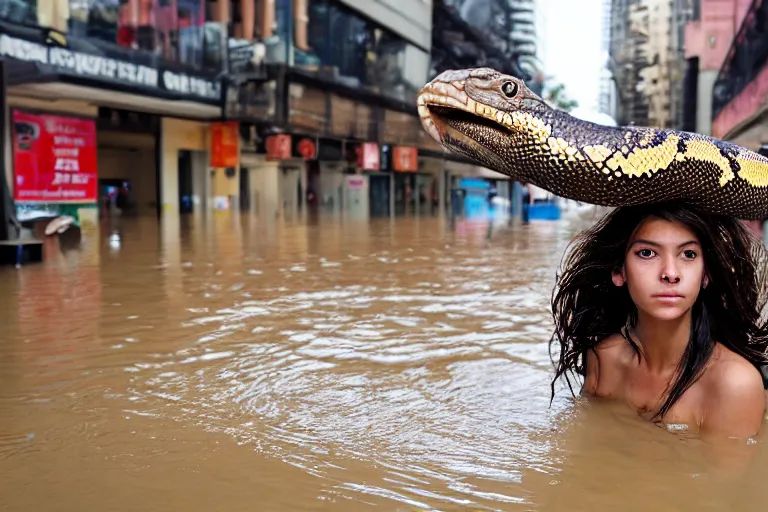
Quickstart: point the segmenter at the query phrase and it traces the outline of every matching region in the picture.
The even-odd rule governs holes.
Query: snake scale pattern
[[[584,121],[549,106],[520,80],[488,68],[445,71],[423,87],[418,98],[418,108],[423,128],[446,148],[523,183],[531,183],[562,197],[604,206],[618,206],[674,200],[683,200],[713,212],[731,215],[744,219],[768,219],[768,159],[755,152],[731,143],[694,133],[634,126],[612,127]]]

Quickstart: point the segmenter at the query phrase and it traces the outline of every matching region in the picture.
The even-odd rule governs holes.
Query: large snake
[[[740,146],[695,133],[635,126],[609,127],[581,120],[549,106],[519,79],[487,68],[445,71],[425,86],[418,96],[418,110],[424,129],[445,147],[518,181],[536,185],[562,197],[604,206],[618,206],[674,200],[681,200],[711,211],[735,216],[742,219],[768,219],[768,159]]]

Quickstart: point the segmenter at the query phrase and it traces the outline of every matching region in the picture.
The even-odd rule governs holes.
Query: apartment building
[[[745,15],[752,3],[752,0],[698,0],[691,20],[686,24],[684,37],[685,45],[685,57],[687,64],[687,94],[689,118],[686,128],[704,134],[711,134],[713,113],[712,102],[715,82]]]

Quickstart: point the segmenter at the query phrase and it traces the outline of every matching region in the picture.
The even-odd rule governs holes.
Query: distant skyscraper
[[[547,69],[543,59],[546,51],[546,4],[553,0],[507,0],[510,9],[511,31],[509,37],[514,50],[520,58],[521,67],[533,76]]]
[[[617,95],[617,117],[620,124],[634,124],[665,128],[679,128],[682,123],[682,97],[685,63],[683,51],[683,31],[685,24],[692,16],[693,0],[611,0],[609,67],[615,82]]]

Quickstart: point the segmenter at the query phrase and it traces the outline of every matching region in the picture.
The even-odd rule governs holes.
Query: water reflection
[[[10,507],[29,509],[52,503],[68,508],[199,510],[221,507],[268,510],[362,509],[374,504],[396,509],[620,510],[750,509],[766,497],[758,477],[768,466],[761,449],[751,471],[736,482],[720,479],[695,441],[676,438],[616,407],[574,400],[562,391],[550,405],[549,299],[556,266],[579,223],[508,225],[433,219],[272,221],[216,214],[178,219],[124,221],[115,227],[121,246],[115,251],[104,232],[98,240],[100,260],[76,251],[38,266],[0,270],[3,289],[0,321],[6,328],[0,359],[0,463],[4,476],[0,490]]]

